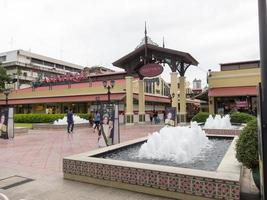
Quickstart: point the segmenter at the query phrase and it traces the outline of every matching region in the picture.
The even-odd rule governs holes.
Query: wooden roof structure
[[[157,46],[152,44],[151,44],[146,43],[141,46],[133,51],[124,56],[112,63],[115,66],[124,69],[127,73],[129,75],[138,74],[138,69],[144,65],[145,64],[149,63],[168,64],[173,72],[174,72],[178,71],[181,76],[184,76],[184,74],[188,67],[191,65],[197,66],[198,65],[198,61],[190,54],[189,53],[171,49]]]

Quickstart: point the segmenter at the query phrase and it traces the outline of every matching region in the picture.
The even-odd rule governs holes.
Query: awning
[[[170,103],[170,99],[168,97],[164,97],[154,96],[145,95],[145,101],[149,102],[153,102],[166,103]],[[138,94],[134,94],[133,97],[134,99],[138,100],[138,96],[139,96]]]
[[[96,95],[98,94],[94,95],[80,95],[70,96],[50,97],[44,97],[34,98],[14,99],[9,99],[8,102],[11,105],[27,104],[42,103],[51,103],[70,102],[92,102],[97,100],[100,101],[107,101],[108,99],[107,95],[106,94],[102,94]],[[125,93],[112,93],[110,97],[111,100],[121,100],[125,97]],[[5,105],[5,101],[4,100],[0,100],[0,105]]]
[[[256,96],[258,95],[257,88],[256,86],[246,86],[244,87],[233,87],[215,88],[210,88],[208,94],[208,96],[217,97],[221,97],[226,96],[224,97],[235,96]]]

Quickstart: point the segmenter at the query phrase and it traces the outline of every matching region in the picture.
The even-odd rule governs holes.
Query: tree
[[[11,78],[7,73],[5,68],[1,66],[1,63],[0,65],[0,89],[4,89],[5,87],[5,83],[10,82],[11,80]]]

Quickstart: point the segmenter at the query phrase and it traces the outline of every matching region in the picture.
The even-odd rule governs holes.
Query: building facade
[[[255,61],[249,61],[230,63],[220,64],[221,71],[210,71],[208,75],[208,79],[209,89],[208,93],[209,101],[209,113],[220,113],[224,114],[228,113],[232,111],[240,111],[249,113],[256,114],[257,102],[257,87],[260,80],[260,74],[259,61],[257,60]]]
[[[67,62],[52,58],[33,53],[28,51],[20,50],[11,51],[0,53],[0,60],[1,66],[5,68],[8,74],[12,76],[12,78],[17,80],[15,87],[16,89],[21,88],[25,88],[31,86],[31,82],[36,80],[37,78],[41,78],[59,75],[63,75],[67,73],[75,73],[80,72],[83,68],[82,66]]]

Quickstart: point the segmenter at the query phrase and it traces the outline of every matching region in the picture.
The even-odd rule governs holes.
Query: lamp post
[[[11,92],[11,89],[10,88],[6,88],[2,90],[4,95],[5,95],[6,99],[5,97],[6,104],[5,104],[7,108],[8,106],[8,97]]]
[[[111,81],[103,81],[103,85],[105,89],[106,88],[108,91],[107,93],[108,97],[108,104],[110,104],[110,100],[111,90],[114,86],[115,85],[115,81],[113,80],[109,80]]]
[[[172,106],[172,100],[175,96],[175,93],[171,93],[173,94],[169,94],[168,97],[169,97],[171,106]]]
[[[98,103],[100,99],[99,95],[98,97],[97,95],[96,100],[97,110],[98,112]]]

